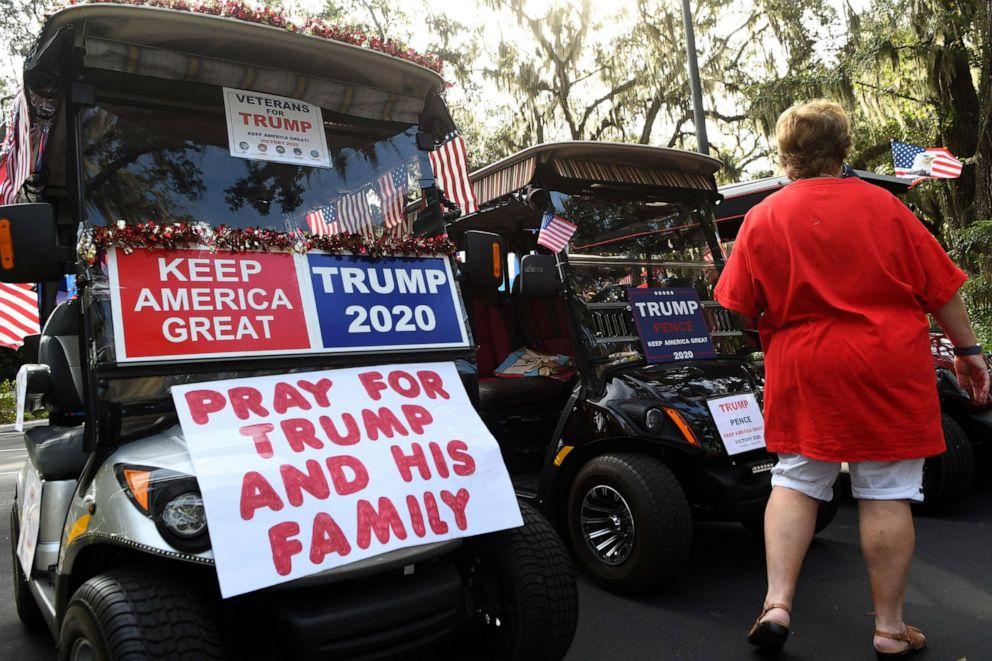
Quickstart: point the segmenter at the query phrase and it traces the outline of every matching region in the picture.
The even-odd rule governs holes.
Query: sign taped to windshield
[[[399,549],[521,526],[523,522],[498,444],[474,410],[453,363],[426,363],[354,368],[199,383],[172,387],[172,394],[205,505],[221,594],[226,598]]]
[[[167,250],[138,249],[126,254],[114,249],[107,252],[117,363],[253,356],[469,347],[467,332],[448,259],[441,257],[367,257],[255,252],[251,253],[216,253],[205,249]]]
[[[650,363],[668,362],[687,359],[712,358],[716,355],[698,296],[693,288],[632,288],[627,290],[628,297],[646,361]]]
[[[331,160],[327,147],[320,107],[295,99],[269,94],[223,87],[230,155],[239,158],[276,162],[315,167],[331,168]]]

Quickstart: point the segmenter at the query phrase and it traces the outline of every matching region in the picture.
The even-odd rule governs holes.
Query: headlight
[[[193,553],[201,552],[210,548],[210,543],[203,501],[197,482],[192,476],[161,468],[117,464],[114,469],[118,479],[132,503],[146,516],[153,520],[164,540],[176,549]]]
[[[185,539],[195,538],[206,530],[206,520],[202,496],[197,492],[187,492],[166,502],[162,510],[161,518],[165,526],[176,535]]]
[[[650,408],[645,412],[644,425],[649,432],[656,433],[660,433],[664,426],[665,416],[661,409],[655,408]]]

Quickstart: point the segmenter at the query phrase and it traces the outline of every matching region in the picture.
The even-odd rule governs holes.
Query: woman
[[[829,500],[841,462],[849,462],[853,495],[858,501],[860,533],[876,614],[873,645],[880,656],[905,656],[926,646],[922,631],[903,622],[904,591],[915,541],[910,502],[922,500],[922,459],[945,450],[929,340],[927,312],[932,314],[956,347],[955,369],[960,383],[978,404],[988,398],[989,375],[958,290],[966,278],[915,216],[892,194],[856,178],[841,178],[842,166],[852,143],[848,118],[839,104],[819,100],[790,108],[779,118],[776,129],[780,164],[793,182],[749,211],[714,295],[723,306],[750,317],[758,317],[766,368],[765,412],[767,448],[779,454],[765,516],[768,587],[764,608],[748,635],[749,642],[763,648],[780,649],[787,638],[798,573],[813,535],[818,502]]]

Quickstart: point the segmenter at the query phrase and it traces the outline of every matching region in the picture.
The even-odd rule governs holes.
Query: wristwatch
[[[977,344],[972,346],[960,347],[954,347],[953,351],[955,356],[964,356],[981,355],[983,352],[981,345]]]

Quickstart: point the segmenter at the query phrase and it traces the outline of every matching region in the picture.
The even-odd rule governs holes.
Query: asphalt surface
[[[685,574],[653,595],[635,598],[612,595],[580,576],[580,622],[568,661],[689,659],[711,661],[764,658],[746,644],[744,636],[761,605],[764,589],[763,547],[737,524],[700,524],[695,527],[693,556]],[[939,518],[917,517],[917,551],[907,593],[907,619],[928,633],[929,650],[915,657],[927,661],[992,660],[992,460],[979,465],[974,493],[951,514]],[[872,610],[866,574],[859,552],[855,503],[846,500],[833,524],[815,539],[806,561],[793,614],[793,634],[779,660],[871,660]],[[55,659],[54,645],[46,634],[32,635],[20,623],[12,606],[10,560],[0,561],[0,661]],[[0,537],[9,558],[9,505],[12,501],[16,472],[25,456],[19,435],[0,430]]]

